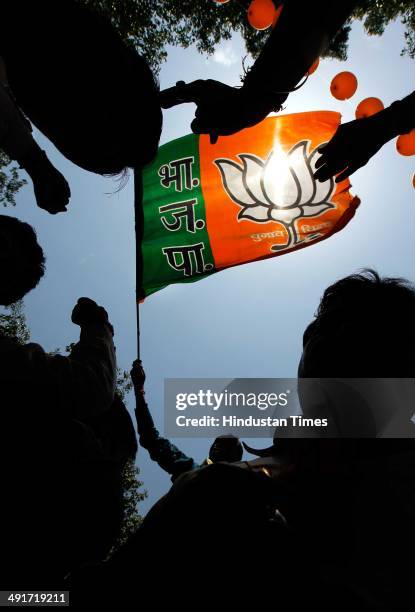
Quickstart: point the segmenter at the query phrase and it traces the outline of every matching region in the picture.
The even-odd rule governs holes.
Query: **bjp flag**
[[[143,176],[143,209],[144,225],[141,245],[142,275],[142,295],[147,296],[169,284],[196,280],[229,267],[280,255],[309,246],[330,236],[344,227],[354,215],[360,200],[350,194],[348,178],[337,185],[332,178],[322,184],[314,180],[315,163],[319,156],[318,147],[331,139],[340,122],[340,115],[329,110],[269,117],[254,127],[246,129],[232,136],[222,137],[212,146],[208,136],[191,134],[161,146],[155,161],[145,169]]]

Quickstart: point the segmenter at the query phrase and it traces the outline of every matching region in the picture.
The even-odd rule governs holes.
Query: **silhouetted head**
[[[44,265],[45,261],[43,251],[38,243],[35,231],[29,224],[20,221],[16,218],[3,215],[0,215],[0,304],[7,306],[20,299],[38,284],[44,273]]]
[[[415,289],[406,279],[382,278],[373,270],[366,270],[361,273],[349,276],[337,282],[326,289],[319,305],[315,320],[306,328],[303,338],[303,352],[299,367],[299,377],[308,378],[353,377],[360,378],[415,377]]]
[[[129,139],[129,146],[127,151],[126,166],[133,168],[139,168],[151,162],[155,157],[157,153],[162,130],[163,117],[159,99],[160,91],[159,84],[145,59],[135,53],[136,69],[140,76],[141,81],[139,85],[138,94],[141,99],[140,109],[142,114],[134,126],[136,141]]]
[[[157,153],[162,129],[162,113],[159,98],[159,85],[146,60],[133,49],[128,48],[122,73],[117,76],[123,80],[122,86],[109,93],[107,102],[111,107],[110,123],[100,126],[100,133],[93,134],[96,142],[95,155],[91,157],[81,165],[87,169],[103,175],[113,175],[125,173],[128,168],[140,169],[154,159]]]
[[[243,448],[240,439],[232,435],[223,435],[216,438],[209,451],[209,458],[213,463],[222,462],[226,462],[231,463],[240,461],[243,454]]]

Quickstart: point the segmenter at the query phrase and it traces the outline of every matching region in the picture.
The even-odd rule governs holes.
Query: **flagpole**
[[[143,215],[142,200],[143,194],[142,177],[142,173],[141,169],[134,169],[134,201],[135,223],[136,249],[136,313],[137,335],[137,359],[140,359],[140,310],[139,303],[142,298],[142,254],[141,247],[143,228]]]
[[[140,302],[136,301],[136,316],[137,336],[137,359],[141,360],[140,353],[140,312],[139,303]]]

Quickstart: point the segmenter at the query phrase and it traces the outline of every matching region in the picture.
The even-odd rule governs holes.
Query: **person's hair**
[[[35,231],[30,225],[13,217],[0,215],[0,305],[7,306],[19,300],[38,284],[44,273],[45,258],[42,249],[38,243]]]
[[[231,434],[226,434],[217,437],[214,441],[212,445],[209,453],[209,457],[211,458],[212,449],[216,446],[220,444],[221,452],[215,456],[215,461],[236,462],[242,459],[243,452],[243,448],[239,438]]]
[[[315,319],[305,330],[303,338],[304,349],[298,372],[302,377],[415,377],[415,289],[407,280],[398,278],[381,278],[376,271],[368,269],[340,280],[326,289],[319,305]]]

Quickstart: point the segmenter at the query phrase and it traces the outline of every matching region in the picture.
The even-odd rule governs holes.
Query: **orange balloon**
[[[278,21],[283,8],[283,4],[280,4],[276,10],[274,16],[272,23],[272,27],[273,29],[276,25]]]
[[[253,0],[249,6],[247,15],[250,25],[257,30],[264,30],[268,28],[272,25],[276,10],[275,6],[272,0]]]
[[[369,117],[379,112],[384,109],[384,105],[380,99],[375,97],[368,97],[359,103],[356,108],[355,115],[356,119],[360,119],[364,118]]]
[[[307,73],[308,75],[309,76],[315,72],[319,65],[319,58],[317,58],[314,62],[309,69]]]
[[[336,99],[341,100],[345,100],[351,98],[356,92],[358,83],[357,79],[353,73],[346,71],[336,74],[331,82],[330,89],[331,93]]]
[[[397,150],[401,155],[408,156],[415,155],[415,129],[412,129],[408,134],[404,134],[399,136],[396,142],[396,146]]]
[[[412,180],[413,187],[415,188],[415,175],[414,173]]]

